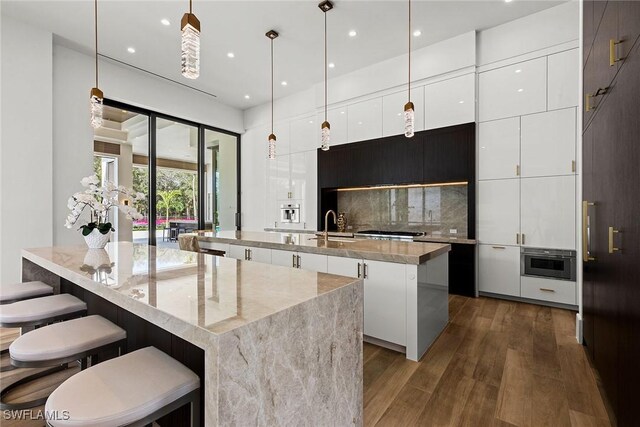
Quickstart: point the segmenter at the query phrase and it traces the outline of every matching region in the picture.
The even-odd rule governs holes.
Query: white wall
[[[80,188],[80,178],[92,173],[93,131],[89,124],[88,97],[93,84],[93,58],[70,48],[47,32],[2,16],[2,144],[0,150],[0,201],[0,249],[2,254],[0,280],[19,281],[20,248],[81,243],[82,238],[78,233],[63,226],[67,211],[66,202],[69,196]],[[100,87],[108,98],[194,121],[240,133],[244,132],[243,113],[239,110],[222,104],[211,97],[140,71],[100,60]]]
[[[52,91],[52,37],[50,33],[26,26],[2,16],[1,27],[1,50],[2,122],[0,148],[0,239],[0,279],[3,283],[19,281],[21,268],[20,250],[24,247],[51,246],[52,242]]]

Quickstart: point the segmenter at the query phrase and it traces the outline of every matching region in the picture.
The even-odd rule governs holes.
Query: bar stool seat
[[[70,358],[77,359],[79,355],[126,339],[126,331],[101,316],[95,315],[83,317],[54,324],[30,331],[13,341],[9,348],[11,363],[15,366],[40,362]]]
[[[53,294],[53,288],[50,286],[40,281],[33,281],[29,282],[0,285],[0,304],[6,304],[16,302],[21,300],[49,295]]]
[[[45,406],[46,413],[65,413],[69,419],[48,420],[50,425],[56,427],[66,426],[83,427],[103,427],[131,425],[145,425],[171,412],[187,403],[191,403],[192,425],[200,425],[199,391],[200,381],[198,376],[179,362],[154,347],[147,347],[120,357],[106,361],[82,371],[66,380],[49,397]]]
[[[85,302],[69,294],[59,294],[20,301],[0,306],[0,326],[5,327],[19,327],[30,326],[45,323],[49,323],[54,320],[66,317],[71,314],[86,311],[87,306]]]

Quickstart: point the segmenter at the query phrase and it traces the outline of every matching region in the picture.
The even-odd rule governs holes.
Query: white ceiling
[[[99,0],[99,50],[102,54],[216,95],[222,103],[243,109],[266,102],[270,98],[269,41],[263,34],[272,28],[281,34],[275,42],[275,93],[277,98],[306,89],[323,80],[323,15],[315,0],[275,1],[229,1],[193,0],[193,10],[202,25],[201,76],[195,81],[183,78],[180,74],[180,18],[188,10],[188,1]],[[407,52],[407,0],[373,1],[335,0],[333,10],[328,13],[329,45],[329,61],[336,63],[329,76],[337,76]],[[454,0],[434,1],[413,0],[413,29],[422,30],[422,36],[413,38],[414,50],[465,32],[489,28],[556,5],[563,1],[541,0],[536,1],[514,0],[507,4],[504,0],[458,1]],[[86,50],[93,51],[93,0],[74,0],[60,1],[2,0],[2,13],[46,29]],[[161,25],[162,18],[170,19],[170,26]],[[357,37],[348,37],[349,30],[357,30]],[[134,47],[136,51],[133,55],[127,52],[127,47]],[[234,59],[227,58],[228,51],[236,54]],[[284,80],[289,84],[285,87],[279,83]]]

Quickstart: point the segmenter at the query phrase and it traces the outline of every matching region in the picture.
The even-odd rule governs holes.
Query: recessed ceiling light
[[[168,26],[170,25],[170,21],[167,19],[165,18],[160,21],[164,26]]]
[[[359,123],[358,121],[358,125],[362,125],[364,123],[360,121]]]
[[[132,54],[136,52],[135,48],[133,47],[129,47],[128,46],[127,51]]]
[[[287,86],[288,82],[287,84],[287,81],[282,81],[281,84],[283,86]]]
[[[313,120],[309,120],[309,124],[313,124]]]
[[[421,31],[422,30],[416,30],[413,32],[413,36],[416,37],[420,36],[422,34]]]
[[[460,100],[459,103],[460,104],[464,104],[465,101],[464,100]]]
[[[345,111],[341,111],[340,114],[345,114]]]
[[[335,64],[333,63],[329,63],[328,66],[330,68],[335,68]]]
[[[250,99],[250,95],[247,94],[243,97],[246,99]]]
[[[350,30],[352,31],[349,31],[348,35],[351,37],[355,37],[357,34],[358,33],[354,30]]]
[[[520,92],[523,92],[524,89],[521,88],[516,91]]]
[[[233,52],[228,52],[227,55],[228,58],[234,58],[235,56]]]
[[[401,113],[397,113],[397,116],[401,116],[403,114]]]
[[[522,70],[521,69],[517,69],[516,68],[515,73],[521,73]]]
[[[509,3],[513,1],[511,0],[503,0],[506,2],[504,3]]]

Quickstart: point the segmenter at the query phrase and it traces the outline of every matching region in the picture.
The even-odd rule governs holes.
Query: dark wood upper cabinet
[[[637,24],[640,22],[640,1],[634,0],[636,1],[622,1],[618,2],[618,38],[621,42],[618,49],[618,54],[622,57],[628,57],[633,47],[637,43],[640,36],[640,25]]]
[[[468,181],[474,177],[473,171],[475,163],[474,154],[475,128],[474,124],[443,128],[424,135],[423,168],[423,176],[422,181],[426,183],[436,182]]]

